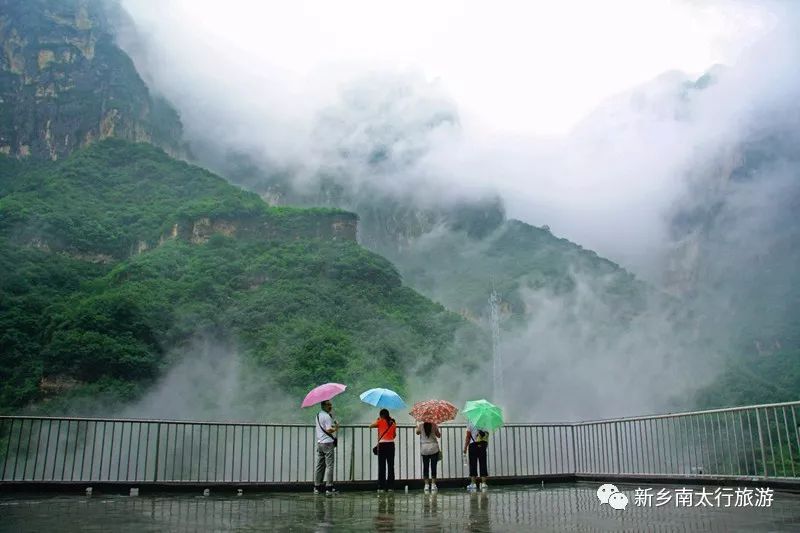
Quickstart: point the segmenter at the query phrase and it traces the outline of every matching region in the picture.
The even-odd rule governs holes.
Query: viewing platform
[[[299,529],[401,530],[418,529],[491,531],[525,528],[574,529],[581,525],[601,530],[624,523],[633,528],[699,529],[797,530],[800,525],[800,430],[797,415],[798,402],[571,423],[507,424],[491,435],[489,449],[489,492],[466,493],[467,474],[461,452],[466,428],[457,424],[442,424],[442,451],[437,494],[422,494],[419,440],[412,425],[398,426],[395,492],[376,496],[377,463],[371,451],[376,433],[365,425],[341,426],[336,454],[335,484],[342,493],[333,497],[311,494],[315,455],[313,425],[10,416],[0,416],[0,505],[7,524],[39,523],[41,528],[53,527],[65,516],[77,527],[88,527],[102,519],[136,528],[144,521],[163,529],[182,523],[190,530],[262,527],[279,519],[284,526],[294,520]],[[618,510],[598,500],[597,488],[608,482],[627,497],[627,508]],[[670,501],[657,506],[652,497],[669,493]],[[712,505],[701,504],[705,493]]]

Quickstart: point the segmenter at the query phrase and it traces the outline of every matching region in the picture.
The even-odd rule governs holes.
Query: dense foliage
[[[568,293],[574,289],[577,278],[585,277],[602,281],[602,291],[600,295],[617,314],[609,319],[623,320],[642,310],[646,286],[632,275],[610,261],[565,239],[554,237],[547,228],[537,228],[516,220],[510,220],[498,225],[478,239],[464,232],[447,232],[424,240],[398,254],[387,251],[386,255],[398,265],[405,279],[423,293],[454,308],[479,317],[486,312],[488,295],[494,287],[514,318],[524,321],[525,307],[520,298],[520,289],[546,289],[556,295]]]
[[[107,140],[77,154],[63,162],[37,165],[32,172],[17,172],[0,199],[0,267],[11,274],[0,281],[0,321],[0,405],[3,409],[18,408],[46,397],[49,383],[72,396],[103,391],[113,396],[137,395],[201,334],[235,344],[251,363],[267,371],[273,380],[295,394],[323,381],[338,380],[356,386],[393,386],[403,391],[406,376],[455,360],[466,371],[474,371],[488,349],[482,332],[404,286],[391,263],[348,240],[319,239],[306,231],[339,211],[268,208],[257,196],[232,187],[213,174],[170,158],[154,147]],[[198,217],[254,221],[284,229],[280,235],[211,236],[206,242],[194,243],[179,237],[157,241],[172,224]],[[154,243],[152,250],[131,255],[131,245],[140,239]]]
[[[22,244],[36,241],[52,250],[111,255],[115,258],[126,258],[140,241],[153,246],[177,224],[184,226],[201,217],[259,220],[265,224],[272,223],[287,233],[296,232],[313,223],[315,215],[337,214],[337,209],[306,211],[289,208],[268,208],[257,195],[231,186],[223,179],[197,167],[169,158],[159,149],[147,144],[135,144],[109,139],[92,148],[78,152],[62,163],[49,165],[42,163],[32,166],[32,171],[23,172],[24,164],[3,163],[15,169],[5,186],[7,193],[0,200],[0,233]]]
[[[193,357],[193,339],[211,337],[243,354],[249,365],[296,395],[319,381],[334,379],[360,386],[385,385],[404,390],[409,375],[424,375],[445,361],[472,375],[489,350],[486,337],[489,292],[499,293],[503,334],[523,331],[532,319],[523,297],[534,290],[565,300],[580,299],[579,285],[586,281],[608,314],[565,317],[584,322],[596,337],[613,340],[651,310],[653,291],[619,266],[541,228],[508,219],[498,198],[439,204],[425,193],[393,196],[380,181],[410,174],[431,131],[458,123],[457,112],[442,101],[430,107],[407,91],[351,93],[341,114],[324,113],[316,135],[322,154],[332,147],[333,163],[317,176],[318,183],[294,191],[292,169],[261,169],[242,153],[216,165],[230,179],[283,204],[341,207],[360,215],[360,242],[398,267],[354,244],[355,215],[333,208],[269,208],[258,195],[232,186],[212,173],[169,157],[153,146],[110,139],[75,153],[77,148],[107,136],[151,142],[185,157],[179,116],[169,103],[151,94],[128,57],[113,39],[114,3],[71,0],[0,1],[5,60],[0,66],[0,149],[18,158],[0,158],[0,411],[38,404],[51,412],[67,406],[56,401],[106,392],[106,399],[134,398],[182,357]],[[700,248],[711,259],[699,271],[700,293],[674,300],[659,294],[657,310],[671,318],[676,330],[701,339],[698,354],[723,353],[717,380],[692,400],[695,406],[721,406],[795,399],[800,386],[799,337],[800,284],[795,283],[800,246],[794,216],[798,202],[795,186],[788,188],[768,206],[777,215],[757,235],[767,237],[762,250],[731,253],[721,242],[737,249],[735,217],[719,216],[727,202],[723,196],[675,217],[676,228],[708,236]],[[730,176],[731,182],[746,182],[783,157],[794,169],[796,137],[787,134],[784,147],[770,134],[764,141],[742,151],[742,163]],[[412,288],[469,318],[471,324],[402,286],[400,276]],[[405,124],[406,109],[432,109],[431,116]],[[369,144],[347,145],[371,121]],[[220,157],[221,143],[212,137],[204,148]],[[408,138],[424,139],[414,150],[399,149]],[[354,161],[369,179],[353,181]],[[705,76],[695,83],[700,89],[712,81]],[[207,165],[215,158],[198,153]]]

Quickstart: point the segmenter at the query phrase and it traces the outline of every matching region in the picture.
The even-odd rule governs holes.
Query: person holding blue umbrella
[[[378,443],[373,449],[373,453],[378,456],[378,492],[393,491],[395,476],[394,464],[395,454],[396,422],[390,415],[387,407],[396,408],[403,408],[407,406],[398,394],[388,389],[378,388],[366,391],[359,396],[361,400],[373,406],[384,407],[380,410],[378,419],[370,425],[370,428],[377,428],[378,436]]]
[[[377,428],[378,436],[378,443],[372,452],[378,456],[378,492],[393,491],[394,487],[395,473],[394,466],[395,452],[396,422],[390,415],[388,409],[381,409],[379,413],[379,418],[369,426],[372,428]]]
[[[383,388],[373,388],[361,393],[360,398],[363,402],[376,407],[391,409],[399,409],[407,407],[402,398],[395,392],[389,389]]]

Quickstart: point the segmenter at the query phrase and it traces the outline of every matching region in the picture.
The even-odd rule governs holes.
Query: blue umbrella
[[[361,400],[366,403],[377,407],[388,408],[403,408],[407,407],[405,403],[397,393],[391,390],[383,388],[374,388],[363,392],[360,396]]]

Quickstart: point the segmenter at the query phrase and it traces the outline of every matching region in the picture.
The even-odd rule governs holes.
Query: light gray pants
[[[323,483],[323,476],[327,486],[333,485],[333,480],[335,464],[335,449],[333,443],[317,443],[317,460],[315,474],[315,485],[320,487]]]

